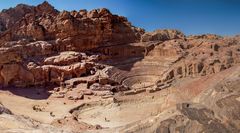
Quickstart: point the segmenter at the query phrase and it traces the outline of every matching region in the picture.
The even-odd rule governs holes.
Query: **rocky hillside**
[[[149,117],[148,119],[136,122],[139,124],[132,124],[120,129],[120,132],[136,132],[143,133],[147,132],[156,133],[173,133],[177,132],[188,133],[194,132],[195,133],[203,133],[201,132],[210,133],[219,133],[217,132],[226,133],[237,133],[240,131],[239,122],[240,101],[239,86],[240,82],[239,77],[239,65],[217,74],[209,76],[208,80],[202,81],[201,80],[199,84],[195,83],[194,86],[185,86],[186,88],[182,88],[181,93],[187,95],[192,94],[198,89],[204,90],[191,100],[176,104],[177,105],[163,111],[155,116]],[[189,89],[187,93],[186,89]],[[196,90],[191,90],[195,88]]]
[[[146,33],[143,29],[132,26],[125,17],[112,14],[108,9],[98,9],[90,11],[85,10],[73,11],[58,11],[46,1],[38,6],[32,6],[20,4],[13,8],[7,9],[0,12],[0,88],[7,90],[11,88],[20,90],[26,88],[35,89],[43,88],[43,91],[49,91],[51,97],[72,101],[84,100],[81,104],[69,110],[62,116],[57,118],[50,112],[52,122],[45,124],[36,120],[16,115],[0,103],[0,120],[7,120],[11,123],[17,125],[20,120],[30,122],[11,128],[17,131],[23,126],[26,130],[45,130],[60,132],[65,129],[55,129],[66,127],[68,132],[92,130],[98,130],[104,132],[158,132],[162,133],[175,132],[184,132],[188,133],[195,132],[239,132],[240,128],[239,105],[239,86],[240,36],[226,37],[211,34],[186,36],[178,30],[158,30]],[[104,112],[106,108],[98,110],[99,106],[108,105],[109,101],[103,100],[112,98],[112,104],[111,109],[120,108],[131,115],[133,107],[138,104],[149,107],[152,103],[161,106],[161,111],[157,111],[157,116],[149,117],[153,110],[143,110],[148,112],[141,117],[134,121],[125,119],[112,123],[105,116],[103,120],[86,122],[81,118],[85,109],[94,108],[85,112],[97,110],[93,115],[86,115],[87,121],[100,112]],[[37,112],[44,112],[43,108],[34,105],[33,110]],[[169,90],[173,91],[163,100],[162,94]],[[7,132],[10,127],[3,127],[4,123],[0,123],[0,128]],[[103,102],[101,103],[94,101],[95,97],[100,98]],[[142,96],[138,102],[129,100]],[[153,100],[151,104],[147,104],[149,95]],[[60,114],[69,109],[68,105],[63,110]],[[146,114],[149,119],[143,120]],[[134,105],[127,105],[128,101]],[[155,97],[160,98],[154,102]],[[112,114],[109,110],[107,114]],[[108,116],[114,119],[116,117]]]
[[[85,63],[72,64],[76,62],[81,62],[82,59],[88,57],[78,52],[86,52],[101,47],[124,44],[140,41],[141,34],[143,34],[144,30],[132,26],[125,17],[115,15],[111,14],[109,10],[105,9],[101,9],[89,11],[84,10],[68,12],[68,11],[59,12],[46,2],[45,2],[35,7],[21,4],[7,10],[3,10],[0,14],[0,20],[1,28],[0,37],[1,55],[0,59],[1,73],[0,84],[5,86],[12,85],[24,85],[22,86],[41,84],[40,81],[44,83],[51,80],[55,75],[63,73],[67,73],[72,76],[80,76],[85,70],[81,69],[92,69],[87,67]],[[66,51],[76,51],[74,52],[64,52]],[[55,69],[52,73],[50,69]],[[76,70],[80,72],[72,72]],[[63,54],[57,55],[62,52]],[[66,67],[62,67],[64,64]]]
[[[60,45],[65,45],[65,48],[59,48],[58,51],[74,50],[78,50],[83,51],[102,46],[107,45],[121,44],[125,43],[134,42],[140,40],[140,35],[144,32],[142,29],[133,27],[127,20],[125,17],[115,15],[111,14],[109,10],[105,9],[100,9],[89,11],[84,10],[67,12],[67,11],[59,12],[46,2],[45,2],[35,7],[22,4],[18,5],[14,8],[11,8],[7,10],[3,10],[0,15],[1,33],[0,35],[1,39],[0,45],[5,47],[5,43],[11,41],[16,41],[16,43],[25,44],[29,42],[37,41],[41,40],[48,41],[52,41]]]

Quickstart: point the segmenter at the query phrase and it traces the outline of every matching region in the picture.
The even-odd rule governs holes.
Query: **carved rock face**
[[[35,7],[24,5],[20,5],[15,8],[7,10],[1,13],[0,14],[0,23],[2,32],[5,26],[8,31],[4,32],[0,35],[1,40],[0,45],[2,45],[8,41],[12,41],[24,39],[31,41],[42,40],[54,40],[58,39],[70,47],[63,50],[69,50],[73,49],[83,51],[98,47],[102,45],[106,45],[108,44],[112,45],[120,43],[127,43],[132,42],[139,41],[141,35],[144,31],[141,29],[133,27],[127,20],[126,18],[111,14],[107,9],[101,9],[89,11],[83,10],[71,12],[66,11],[60,12],[56,10],[50,5],[46,2],[45,2]],[[19,14],[18,16],[14,16],[14,14]],[[9,24],[5,23],[8,22]]]
[[[175,30],[157,30],[153,32],[144,34],[143,30],[132,26],[125,17],[114,15],[108,10],[104,8],[90,11],[83,10],[70,12],[66,11],[60,12],[56,10],[46,2],[36,7],[24,5],[20,5],[12,9],[6,10],[0,14],[0,21],[3,26],[7,28],[7,31],[3,31],[0,35],[1,52],[0,63],[2,67],[1,72],[1,83],[5,85],[12,84],[26,84],[27,81],[31,84],[41,84],[49,82],[56,82],[59,84],[62,80],[93,73],[94,66],[88,66],[82,65],[87,61],[96,61],[100,59],[95,60],[90,56],[81,57],[80,51],[85,51],[97,52],[101,55],[101,59],[107,59],[120,58],[127,59],[133,57],[139,57],[144,59],[133,66],[130,72],[123,72],[123,75],[117,78],[110,76],[118,82],[122,83],[127,86],[136,86],[136,84],[153,85],[162,86],[163,83],[172,81],[178,78],[193,76],[202,76],[218,72],[228,68],[239,62],[238,58],[239,54],[235,49],[239,49],[237,44],[240,41],[236,38],[222,38],[217,36],[211,35],[193,36],[187,37],[179,31]],[[8,72],[12,65],[17,65],[13,71]],[[11,23],[10,27],[5,23],[6,19]],[[17,11],[21,13],[17,16],[13,16]],[[29,73],[24,76],[21,74],[24,72]],[[148,81],[144,76],[148,77]]]
[[[67,96],[69,100],[77,100],[84,99],[84,95],[93,95],[108,98],[112,97],[114,93],[121,92],[120,95],[132,95],[146,91],[150,93],[170,87],[177,87],[178,82],[194,78],[194,80],[201,79],[205,80],[197,85],[189,85],[187,97],[196,96],[206,88],[200,86],[206,83],[210,78],[217,74],[221,74],[224,70],[234,68],[240,64],[240,37],[222,37],[210,34],[206,35],[190,36],[187,37],[179,31],[175,30],[157,30],[153,32],[144,33],[143,29],[137,28],[131,25],[125,17],[115,15],[105,8],[90,11],[84,10],[70,12],[66,11],[59,12],[46,2],[43,3],[37,6],[18,5],[17,7],[6,10],[0,13],[0,87],[29,87],[50,86],[54,85],[54,91],[59,92],[58,98]],[[240,108],[240,103],[238,86],[240,81],[231,80],[231,85],[221,84],[216,86],[215,81],[224,81],[219,75],[213,82],[209,91],[199,96],[197,100],[201,103],[179,103],[175,109],[174,114],[167,110],[172,115],[161,121],[154,121],[153,128],[145,125],[130,127],[130,132],[138,131],[138,127],[143,131],[146,126],[146,132],[190,132],[194,131],[199,132],[229,132],[229,129],[234,132],[239,130]],[[101,128],[80,123],[75,117],[66,118],[53,121],[53,125],[60,127],[64,125],[70,126],[74,130],[82,129],[81,127],[93,129]],[[0,114],[10,112],[0,104]],[[169,107],[174,101],[167,96],[166,101],[170,100]],[[70,88],[76,88],[80,90],[76,93]],[[239,77],[239,73],[232,73],[234,75]],[[127,133],[129,127],[124,127]],[[73,92],[64,92],[64,88],[69,91]],[[180,92],[185,93],[183,88]],[[118,101],[113,97],[113,101]],[[224,72],[222,77],[226,76]]]
[[[114,15],[108,10],[104,8],[90,11],[83,10],[70,12],[66,11],[60,12],[55,9],[49,3],[45,2],[35,7],[22,4],[18,5],[17,7],[6,10],[0,13],[0,44],[1,48],[0,51],[1,55],[0,59],[1,73],[1,84],[5,86],[12,85],[21,84],[24,86],[28,84],[42,84],[48,82],[60,82],[61,80],[78,76],[83,75],[90,72],[93,66],[87,64],[87,66],[83,65],[86,60],[92,61],[96,59],[86,55],[83,60],[79,51],[86,51],[110,45],[126,44],[132,42],[139,42],[141,35],[145,32],[142,29],[133,27],[127,20],[126,18],[120,16]],[[26,72],[26,76],[22,74]]]

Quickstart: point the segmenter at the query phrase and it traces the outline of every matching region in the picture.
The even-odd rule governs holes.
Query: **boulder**
[[[47,65],[58,65],[62,66],[64,65],[68,65],[72,64],[81,60],[81,54],[79,52],[69,51],[64,51],[66,52],[61,52],[59,55],[48,57],[44,60],[44,64]]]
[[[69,94],[67,98],[70,100],[80,100],[84,99],[84,95],[80,94],[71,94],[70,96]]]

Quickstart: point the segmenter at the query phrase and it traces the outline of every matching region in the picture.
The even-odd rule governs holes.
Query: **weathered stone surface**
[[[47,125],[35,120],[28,117],[23,116],[19,115],[13,115],[9,110],[5,110],[5,113],[2,114],[2,108],[0,105],[0,121],[1,119],[0,125],[0,129],[2,133],[22,132],[26,133],[27,132],[32,132],[32,131],[41,133],[44,132],[58,132],[70,133],[72,132],[67,129],[59,128],[49,125]]]
[[[84,95],[82,94],[69,94],[69,96],[67,98],[70,100],[80,100],[84,99]]]
[[[79,61],[81,61],[81,57],[82,57],[80,53],[72,51],[64,51],[66,52],[61,52],[60,54],[55,56],[49,57],[44,60],[44,64],[49,65],[69,65]]]
[[[10,9],[6,10],[0,14],[1,29],[7,29],[0,34],[1,39],[0,44],[1,46],[8,41],[14,41],[22,39],[25,39],[29,41],[42,40],[54,40],[58,39],[61,45],[65,45],[62,50],[78,50],[82,51],[87,50],[101,46],[108,45],[112,45],[120,43],[125,43],[134,42],[140,40],[140,36],[144,31],[141,29],[133,27],[127,20],[126,18],[111,14],[107,9],[101,9],[89,11],[81,10],[83,11],[73,13],[66,11],[60,12],[56,10],[50,5],[46,1],[36,7],[24,5],[19,5],[15,8]],[[84,17],[79,17],[82,16],[87,15]],[[17,16],[14,14],[18,14]]]
[[[155,116],[143,121],[137,122],[141,124],[134,124],[124,127],[126,128],[119,131],[124,132],[178,132],[182,132],[186,133],[197,132],[204,132],[208,133],[217,132],[231,133],[229,132],[237,133],[240,131],[239,122],[240,124],[239,109],[240,102],[239,97],[239,86],[240,82],[239,77],[239,71],[240,67],[238,66],[231,70],[230,71],[221,74],[225,74],[225,76],[222,76],[220,73],[213,76],[214,81],[210,82],[206,81],[202,82],[202,84],[208,84],[204,91],[197,96],[193,98],[193,101],[178,103],[175,108],[170,108],[162,112],[160,112],[158,116]],[[216,79],[222,79],[221,76],[226,77],[221,80]],[[183,94],[187,92],[182,91]]]
[[[144,32],[143,30],[132,26],[125,17],[114,15],[108,10],[104,8],[90,11],[83,10],[70,12],[66,11],[60,12],[56,10],[49,3],[45,2],[35,7],[21,4],[16,7],[4,11],[0,13],[0,25],[1,23],[0,44],[1,47],[0,52],[2,56],[0,57],[1,75],[1,84],[5,86],[12,85],[23,86],[41,84],[60,82],[71,77],[78,77],[90,74],[94,74],[97,70],[90,64],[84,62],[89,61],[97,61],[105,57],[93,55],[89,57],[83,54],[79,53],[79,51],[93,50],[102,47],[111,45],[126,44],[132,42],[139,42],[141,36]],[[26,72],[26,76],[22,74]]]
[[[178,82],[182,80],[195,79],[203,79],[203,84],[210,85],[200,89],[190,90],[186,95],[190,95],[196,91],[196,99],[186,99],[190,102],[177,103],[176,108],[160,113],[163,117],[151,120],[145,123],[138,123],[138,125],[130,124],[121,131],[124,132],[194,132],[239,132],[240,111],[239,78],[239,73],[231,73],[231,76],[226,76],[225,71],[238,66],[240,61],[240,37],[223,37],[211,34],[186,37],[184,34],[177,30],[157,30],[153,32],[144,33],[144,30],[133,26],[125,17],[112,14],[108,9],[103,8],[90,11],[85,10],[75,11],[64,11],[60,12],[56,10],[49,3],[45,2],[37,6],[30,6],[21,4],[14,8],[3,10],[0,14],[0,87],[10,88],[19,87],[33,87],[46,86],[43,88],[53,87],[51,98],[60,98],[67,101],[78,103],[78,100],[87,101],[96,100],[95,98],[103,98],[100,105],[105,104],[106,100],[113,96],[114,106],[118,106],[128,100],[131,95],[144,96],[146,91],[151,93],[165,89],[173,88],[179,85]],[[69,117],[55,120],[51,124],[57,127],[65,127],[74,131],[78,131],[86,128],[93,129],[98,129],[102,127],[98,125],[95,126],[77,121],[81,118]],[[212,84],[204,82],[210,78],[223,73],[223,78],[215,77]],[[0,114],[5,113],[11,114],[12,113],[0,104]],[[128,95],[120,98],[120,103],[116,102],[115,96],[121,96]],[[33,106],[36,111],[46,111],[37,106]],[[178,97],[184,97],[185,90],[177,90],[182,94]],[[166,95],[167,98],[161,96],[162,99],[171,100],[171,95]],[[192,83],[191,88],[196,86],[201,88],[201,85]],[[154,100],[155,95],[151,97],[149,101]],[[110,122],[105,116],[105,122]],[[50,112],[51,117],[56,117]],[[35,126],[33,123],[29,126]],[[64,101],[64,105],[68,104]],[[118,110],[123,109],[119,107]]]
[[[66,117],[63,119],[58,119],[53,121],[52,124],[53,125],[60,128],[64,128],[71,129],[71,131],[75,132],[79,132],[79,131],[88,129],[91,130],[96,129],[94,130],[98,129],[102,129],[103,128],[99,125],[90,125],[86,123],[82,122],[80,122],[76,119],[78,118],[72,117]]]
[[[153,41],[163,41],[175,39],[184,39],[185,37],[185,35],[179,31],[177,30],[156,30],[153,32],[148,32],[142,35],[141,40],[142,42]]]
[[[1,102],[0,103],[0,115],[4,113],[6,114],[10,114],[11,116],[12,113],[9,109],[5,108]]]
[[[180,78],[191,76],[191,77],[204,76],[211,74],[217,73],[233,66],[239,63],[239,58],[234,58],[239,56],[239,53],[237,49],[239,49],[239,40],[236,38],[229,38],[207,39],[203,39],[199,38],[201,39],[193,39],[195,40],[190,39],[187,41],[182,42],[177,40],[174,42],[182,56],[182,57],[177,60],[163,75],[162,79],[159,81],[159,84],[163,84],[161,83],[173,80]],[[172,44],[169,42],[164,42],[167,44]]]

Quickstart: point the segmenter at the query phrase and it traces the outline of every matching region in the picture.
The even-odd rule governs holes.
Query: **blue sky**
[[[134,25],[138,27],[142,27],[148,31],[152,31],[156,29],[178,29],[188,35],[191,34],[197,34],[212,33],[222,35],[231,35],[240,34],[240,0],[48,0],[56,9],[61,10],[74,10],[85,9],[90,10],[96,8],[100,8],[105,7],[109,9],[112,13],[121,15],[127,17],[130,22]],[[16,4],[23,3],[32,5],[36,5],[43,2],[45,0],[0,0],[0,10],[15,6]]]

